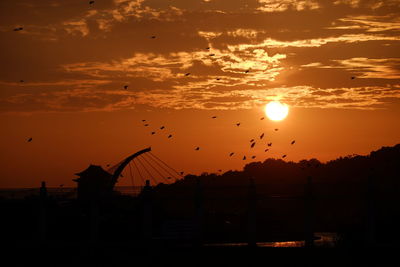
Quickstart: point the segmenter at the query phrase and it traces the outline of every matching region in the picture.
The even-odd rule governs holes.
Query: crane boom
[[[114,185],[116,183],[123,170],[129,163],[131,161],[135,158],[147,152],[149,152],[151,151],[151,147],[148,147],[133,154],[129,156],[125,159],[122,162],[115,171],[112,175],[112,180]]]

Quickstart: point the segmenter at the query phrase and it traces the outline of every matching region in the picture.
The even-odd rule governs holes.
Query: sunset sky
[[[155,154],[177,170],[195,174],[233,169],[239,170],[255,156],[255,161],[262,161],[269,157],[280,158],[285,154],[287,161],[315,158],[326,161],[351,154],[366,154],[383,146],[392,146],[400,142],[400,0],[298,0],[95,0],[94,4],[81,0],[0,0],[0,92],[1,154],[0,187],[37,187],[43,179],[51,186],[74,186],[73,178],[90,164],[102,165],[115,164],[133,152],[151,146]],[[275,99],[289,105],[289,115],[282,121],[274,122],[265,117],[264,106]],[[131,185],[130,180],[121,178],[119,185]],[[255,138],[256,146],[251,149],[249,140]],[[268,142],[274,143],[268,152],[264,152]],[[145,127],[141,119],[146,119],[149,126]]]

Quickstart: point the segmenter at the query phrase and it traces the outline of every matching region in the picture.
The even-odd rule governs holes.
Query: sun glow
[[[280,103],[279,101],[272,101],[267,104],[265,108],[265,112],[267,116],[270,120],[276,121],[280,121],[286,118],[289,112],[289,108],[288,105]]]

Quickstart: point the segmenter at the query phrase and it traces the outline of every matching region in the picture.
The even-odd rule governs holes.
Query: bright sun
[[[287,114],[288,116],[289,109],[288,105],[280,103],[279,101],[272,101],[267,104],[265,108],[265,112],[267,116],[270,120],[276,121],[280,121],[286,118]]]

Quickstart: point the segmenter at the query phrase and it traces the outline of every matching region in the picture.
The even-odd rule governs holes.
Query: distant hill
[[[352,239],[353,235],[358,236],[354,240],[360,240],[364,237],[365,224],[371,210],[368,203],[373,203],[377,232],[380,238],[390,238],[391,242],[400,236],[398,228],[400,220],[400,156],[400,143],[392,147],[384,147],[365,156],[353,155],[342,157],[323,164],[316,159],[304,160],[297,162],[286,162],[280,159],[268,159],[263,162],[253,162],[246,165],[242,171],[229,171],[220,175],[204,173],[200,175],[188,175],[183,179],[171,185],[159,185],[154,188],[154,201],[162,206],[165,213],[189,216],[193,213],[196,186],[199,182],[202,188],[205,211],[211,217],[220,216],[220,221],[229,221],[234,225],[243,225],[247,207],[250,178],[254,179],[256,187],[258,219],[266,236],[272,236],[279,232],[301,233],[304,221],[304,196],[306,180],[308,176],[312,177],[312,182],[314,201],[316,231],[330,231],[344,233]]]

